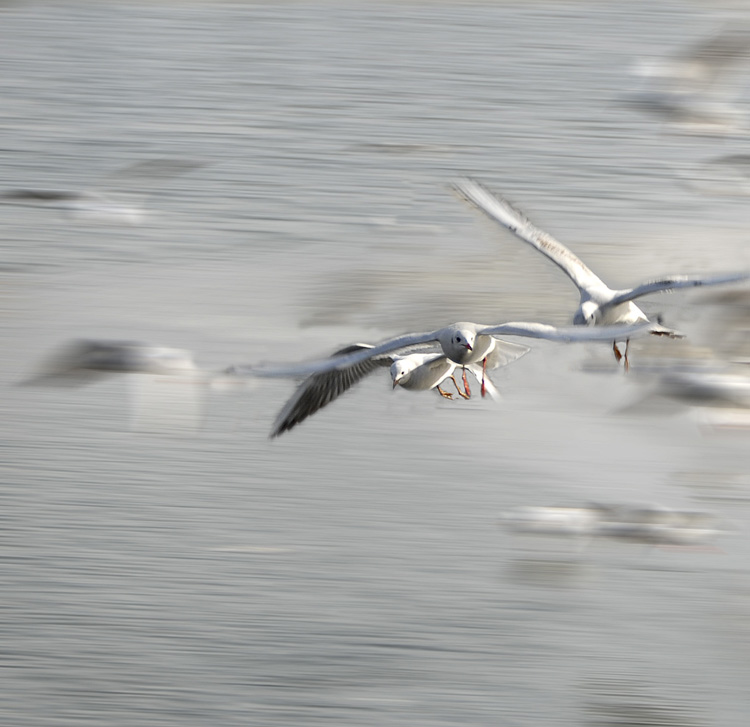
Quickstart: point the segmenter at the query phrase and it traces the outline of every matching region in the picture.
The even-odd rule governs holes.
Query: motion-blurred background
[[[327,2],[7,2],[0,7],[0,140],[2,467],[0,721],[9,725],[348,725],[670,725],[744,727],[750,718],[750,616],[748,422],[744,406],[748,300],[742,288],[644,298],[643,309],[688,334],[686,341],[634,341],[629,375],[616,366],[609,346],[533,344],[533,352],[493,376],[505,400],[446,401],[431,392],[393,391],[385,373],[370,378],[297,429],[273,441],[267,433],[294,384],[280,379],[209,390],[197,382],[105,379],[84,387],[20,387],[52,349],[74,337],[132,340],[191,350],[200,368],[320,357],[343,345],[466,320],[567,322],[578,301],[575,289],[553,265],[457,199],[448,186],[459,174],[479,177],[569,246],[614,288],[668,273],[717,273],[750,268],[749,21],[744,2]],[[546,517],[558,507],[601,513],[600,504],[619,508],[615,521],[643,520],[629,530],[553,527],[543,536],[508,528],[509,513]],[[663,535],[688,526],[671,512],[707,513],[712,523],[686,545]],[[198,387],[203,410],[169,402]],[[130,389],[160,389],[157,404]]]

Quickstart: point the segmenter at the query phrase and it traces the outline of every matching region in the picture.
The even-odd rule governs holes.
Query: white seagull
[[[129,400],[130,424],[133,429],[193,431],[200,425],[206,390],[214,387],[217,380],[214,375],[197,368],[189,351],[181,349],[153,346],[140,343],[102,340],[76,340],[61,346],[35,376],[19,383],[28,386],[55,386],[79,387],[95,383],[103,379],[125,374],[129,375]]]
[[[9,190],[1,194],[0,198],[7,203],[15,204],[52,207],[63,211],[67,216],[80,221],[133,225],[141,224],[145,216],[144,202],[158,183],[185,174],[206,164],[205,162],[175,159],[157,159],[132,164],[102,179],[98,187],[77,191],[26,189]]]
[[[656,506],[610,505],[593,503],[582,507],[519,507],[502,515],[502,522],[510,530],[518,534],[564,536],[572,536],[589,540],[595,537],[609,538],[653,545],[692,546],[709,544],[717,535],[721,534],[716,516],[710,512],[684,511]]]
[[[363,378],[380,368],[389,367],[393,388],[400,387],[410,391],[425,391],[436,389],[443,398],[452,399],[454,394],[443,389],[441,385],[448,379],[452,381],[459,396],[467,400],[471,393],[464,374],[464,391],[455,379],[455,370],[460,366],[443,354],[432,351],[400,354],[389,353],[375,355],[347,368],[315,373],[305,378],[277,416],[270,437],[275,437],[292,428],[346,391]],[[475,362],[465,366],[475,377],[481,386],[482,396],[488,393],[496,400],[500,398],[499,392],[486,374],[486,366],[492,369],[507,365],[525,355],[530,349],[525,346],[495,339],[495,345],[488,357],[488,364],[484,367]],[[335,352],[334,357],[374,348],[369,344],[356,343]],[[233,367],[232,372],[237,374],[244,367]]]
[[[48,360],[41,373],[22,382],[23,385],[63,385],[78,386],[91,383],[105,376],[120,373],[144,373],[162,375],[195,375],[198,371],[188,350],[152,346],[140,343],[99,340],[76,340],[63,345],[53,357]]]
[[[497,336],[519,336],[565,342],[576,342],[621,340],[652,329],[654,324],[642,322],[630,325],[603,326],[599,328],[555,327],[539,323],[513,322],[496,325],[486,325],[467,322],[459,322],[447,327],[426,333],[411,333],[392,338],[374,346],[367,344],[353,344],[322,360],[288,365],[234,366],[226,372],[244,376],[273,377],[310,377],[287,403],[278,417],[271,436],[275,436],[289,429],[323,407],[379,366],[393,365],[393,360],[387,355],[402,351],[408,354],[414,347],[438,343],[443,352],[437,356],[448,360],[436,366],[438,371],[430,372],[429,364],[416,364],[421,370],[412,388],[428,389],[440,383],[452,373],[452,368],[443,376],[444,369],[449,369],[449,362],[463,368],[475,366],[483,391],[487,389],[486,369],[488,364],[492,367],[496,358],[502,360],[507,342],[498,340]],[[520,356],[511,354],[511,360]]]
[[[641,80],[641,88],[631,95],[630,102],[640,109],[695,132],[730,132],[742,130],[744,118],[741,108],[735,103],[741,92],[750,52],[750,30],[744,22],[730,25],[708,37],[701,39],[671,56],[660,60],[639,61],[632,70]]]
[[[647,316],[633,301],[645,295],[682,288],[733,283],[745,280],[749,277],[748,273],[736,273],[705,277],[676,275],[644,283],[632,288],[616,290],[610,288],[573,253],[551,235],[538,228],[519,211],[472,179],[458,179],[453,188],[465,199],[476,206],[489,217],[503,226],[546,256],[567,274],[579,290],[580,302],[573,318],[574,325],[632,324],[649,322]],[[649,329],[651,334],[678,337],[683,335],[658,324]],[[623,354],[619,352],[616,340],[612,347],[617,360],[624,359],[624,367],[628,368],[628,340]]]
[[[459,396],[465,399],[470,398],[471,392],[464,377],[464,390],[462,390],[455,378],[455,371],[460,366],[442,354],[430,353],[414,353],[405,355],[391,355],[393,362],[390,368],[390,372],[394,389],[398,386],[410,391],[422,391],[436,389],[443,398],[453,399],[453,394],[442,389],[441,384],[449,379],[453,382]],[[500,400],[500,394],[487,375],[486,368],[492,369],[509,364],[526,354],[530,349],[524,346],[498,341],[500,345],[488,359],[489,363],[483,367],[476,362],[460,368],[470,371],[481,385],[482,396],[488,393],[496,400]]]

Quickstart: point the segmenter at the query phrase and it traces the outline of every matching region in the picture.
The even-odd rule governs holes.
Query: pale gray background
[[[443,401],[431,393],[392,392],[383,372],[279,441],[266,438],[275,414],[293,388],[286,380],[210,397],[201,432],[135,432],[128,427],[127,383],[118,379],[81,390],[15,388],[53,346],[76,335],[127,338],[193,349],[201,366],[314,357],[353,340],[371,340],[461,320],[566,322],[576,302],[575,290],[559,271],[453,198],[446,184],[466,172],[504,192],[616,287],[668,272],[722,271],[748,266],[747,200],[698,196],[676,180],[708,158],[747,151],[747,136],[687,135],[621,103],[635,85],[629,69],[644,55],[659,58],[741,16],[742,4],[642,2],[315,2],[8,3],[0,9],[0,187],[83,188],[130,162],[161,157],[201,159],[211,164],[167,183],[149,202],[151,215],[142,227],[76,223],[55,210],[3,205],[0,305],[2,346],[1,723],[9,725],[349,725],[747,725],[750,715],[747,432],[705,433],[688,415],[626,416],[612,413],[635,393],[635,377],[584,371],[610,365],[608,346],[565,348],[543,345],[496,377],[506,401]],[[677,552],[616,543],[578,553],[570,543],[549,542],[531,551],[497,525],[502,511],[521,505],[579,504],[593,499],[713,510],[733,527],[714,552]],[[679,294],[651,299],[646,309],[690,330],[698,297]],[[681,344],[659,341],[632,347],[637,360]]]

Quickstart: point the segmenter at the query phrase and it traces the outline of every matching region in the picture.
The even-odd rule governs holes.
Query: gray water
[[[472,174],[515,200],[536,222],[567,242],[614,287],[668,272],[720,271],[748,267],[747,203],[741,198],[700,196],[676,180],[712,156],[746,152],[747,135],[692,135],[622,104],[634,83],[629,69],[640,57],[663,57],[741,15],[742,4],[539,2],[309,2],[9,3],[0,8],[0,188],[84,189],[133,162],[157,158],[197,159],[207,164],[152,191],[142,226],[83,222],[42,206],[2,205],[1,315],[2,357],[2,585],[0,722],[17,727],[48,725],[671,725],[744,727],[750,718],[750,557],[747,431],[704,431],[688,413],[619,414],[638,384],[615,369],[608,347],[535,345],[532,354],[495,375],[505,401],[445,401],[430,393],[392,392],[387,376],[374,376],[291,433],[269,441],[274,416],[293,389],[290,381],[265,381],[246,391],[211,392],[199,431],[133,429],[128,422],[128,381],[108,380],[80,390],[15,387],[57,344],[76,336],[130,339],[189,348],[208,371],[243,362],[293,360],[323,355],[340,345],[463,320],[567,322],[577,297],[560,272],[455,199],[447,186],[457,174]],[[595,500],[711,510],[731,531],[712,548],[671,550],[621,542],[579,547],[564,541],[526,542],[498,526],[501,513],[522,505],[575,505]],[[700,297],[676,293],[644,304],[687,330],[700,318]],[[632,362],[685,350],[687,343],[663,341],[633,344]]]

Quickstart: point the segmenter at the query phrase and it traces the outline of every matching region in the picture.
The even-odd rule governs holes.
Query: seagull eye
[[[461,338],[460,336],[456,338],[456,341],[460,343],[461,342]]]

